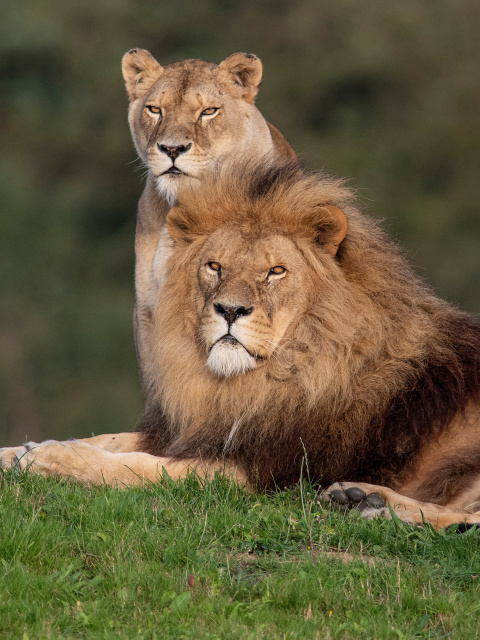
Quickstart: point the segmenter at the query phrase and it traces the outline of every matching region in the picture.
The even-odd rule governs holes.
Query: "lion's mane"
[[[224,176],[206,180],[202,192],[185,194],[181,204],[185,213],[185,242],[177,245],[168,266],[168,278],[154,318],[160,337],[155,358],[160,372],[156,406],[144,415],[137,429],[143,434],[143,450],[157,455],[184,458],[227,458],[244,468],[252,482],[264,487],[285,486],[297,481],[302,473],[325,484],[344,479],[395,485],[412,464],[422,445],[445,430],[456,413],[463,410],[471,400],[478,402],[480,383],[480,329],[471,317],[440,300],[413,273],[399,248],[387,237],[376,221],[362,214],[346,184],[322,174],[303,175],[293,163],[263,167],[248,165]],[[274,356],[256,370],[228,379],[216,377],[205,368],[206,357],[196,334],[192,295],[196,274],[196,257],[208,234],[226,224],[266,234],[274,230],[292,237],[310,266],[311,302],[309,312],[297,318]],[[339,207],[348,219],[348,232],[335,257],[324,255],[305,230],[314,221],[321,232],[330,222],[315,219],[319,204]]]

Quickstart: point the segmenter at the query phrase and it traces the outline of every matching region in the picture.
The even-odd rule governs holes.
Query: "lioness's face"
[[[205,348],[207,367],[218,376],[233,376],[250,371],[265,363],[269,358],[281,356],[282,342],[291,324],[299,319],[308,306],[309,272],[305,259],[292,241],[283,235],[271,235],[256,239],[244,236],[235,228],[222,228],[213,233],[208,239],[199,257],[195,293],[199,336]]]
[[[124,56],[124,73],[130,97],[129,121],[135,145],[140,156],[155,176],[159,192],[171,203],[175,201],[179,187],[197,181],[205,171],[215,168],[229,157],[270,152],[273,145],[265,123],[254,106],[253,101],[261,76],[261,63],[254,55],[235,54],[219,65],[196,60],[189,60],[162,67],[147,51],[133,50]]]
[[[240,105],[217,83],[210,68],[205,63],[205,68],[197,69],[193,79],[186,68],[167,69],[138,107],[136,114],[136,130],[139,140],[138,151],[157,179],[157,187],[168,197],[175,196],[180,182],[185,178],[198,179],[202,173],[227,157],[231,150],[234,136],[238,136],[238,152],[242,153],[243,130],[247,122]]]

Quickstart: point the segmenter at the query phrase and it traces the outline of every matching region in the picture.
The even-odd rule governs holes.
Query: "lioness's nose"
[[[187,145],[169,146],[157,143],[159,150],[169,156],[173,161],[180,155],[188,151],[192,147],[192,142]]]
[[[217,303],[214,303],[215,312],[224,317],[227,322],[229,326],[234,323],[237,318],[241,316],[245,316],[251,314],[253,311],[253,307],[247,308],[243,306],[228,306]]]

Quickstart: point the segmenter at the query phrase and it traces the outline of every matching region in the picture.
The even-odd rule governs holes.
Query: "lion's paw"
[[[19,470],[26,471],[26,470],[43,475],[50,475],[58,473],[65,475],[72,475],[66,470],[73,467],[70,459],[62,465],[63,458],[65,458],[65,451],[73,447],[74,443],[70,442],[60,442],[53,440],[48,440],[41,443],[29,442],[20,447],[12,447],[0,449],[0,464],[3,469],[13,468]],[[90,447],[91,446],[78,443],[82,446]]]
[[[26,444],[28,445],[14,447],[10,447],[0,448],[0,467],[5,470],[16,467],[24,468],[26,466],[26,462],[25,457],[30,448],[29,446],[31,443]]]
[[[372,519],[378,517],[387,518],[391,517],[390,512],[383,498],[377,493],[368,493],[353,483],[336,483],[332,485],[322,494],[321,499],[326,502],[331,504],[335,509],[357,509],[365,519]]]

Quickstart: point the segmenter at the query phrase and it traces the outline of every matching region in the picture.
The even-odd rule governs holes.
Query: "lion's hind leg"
[[[417,501],[394,491],[390,488],[366,483],[342,482],[331,485],[322,496],[325,501],[337,506],[347,508],[358,508],[361,512],[363,517],[370,519],[377,517],[392,519],[392,511],[401,521],[411,524],[421,524],[426,522],[439,529],[455,524],[470,525],[480,524],[480,513],[473,513],[469,511],[451,506],[443,506],[431,503]]]

